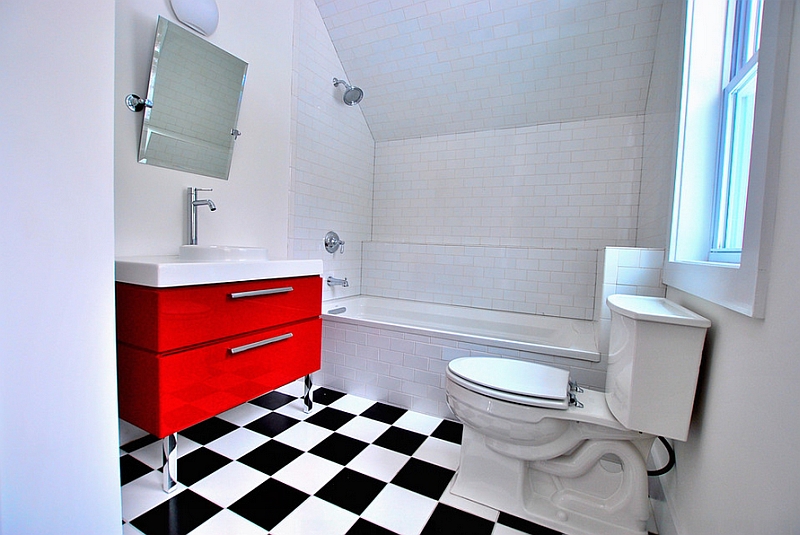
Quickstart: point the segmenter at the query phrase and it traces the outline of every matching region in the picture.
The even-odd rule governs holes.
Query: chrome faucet
[[[189,216],[189,245],[196,245],[198,242],[197,219],[197,207],[205,205],[209,207],[210,211],[215,211],[216,207],[213,201],[209,199],[198,199],[197,196],[199,191],[214,191],[210,188],[200,188],[188,187],[189,196],[188,208]]]
[[[342,279],[335,278],[329,275],[326,280],[328,286],[332,287],[335,286],[349,287],[349,283],[346,277]]]

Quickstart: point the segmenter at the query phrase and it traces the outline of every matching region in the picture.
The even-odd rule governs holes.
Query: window
[[[686,10],[684,56],[675,181],[670,241],[664,276],[666,284],[751,316],[763,317],[774,210],[774,195],[778,171],[783,109],[794,2],[765,2],[761,0],[730,0],[726,1],[688,0]]]
[[[730,0],[727,16],[727,35],[724,84],[721,91],[722,121],[718,146],[720,152],[717,190],[714,206],[714,225],[708,260],[712,261],[736,263],[740,262],[749,174],[755,103],[762,9],[762,0]]]

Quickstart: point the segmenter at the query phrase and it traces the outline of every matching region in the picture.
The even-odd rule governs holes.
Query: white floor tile
[[[125,524],[123,525],[122,534],[125,535],[144,535],[142,532],[130,524]]]
[[[353,414],[360,414],[373,405],[375,401],[370,400],[356,396],[350,395],[346,395],[333,402],[328,406]]]
[[[333,431],[305,422],[300,422],[279,434],[275,439],[280,442],[294,447],[303,451],[308,451],[333,433]]]
[[[205,445],[205,447],[231,459],[238,459],[269,440],[269,437],[242,427],[239,428]]]
[[[171,498],[186,488],[183,484],[178,483],[173,492],[169,493],[165,493],[162,489],[162,473],[155,471],[147,474],[121,487],[122,501],[122,510],[123,520],[128,521],[132,520],[147,511]]]
[[[276,391],[289,395],[296,397],[301,397],[304,392],[304,378],[299,379],[289,383],[276,389]]]
[[[392,480],[406,462],[408,461],[409,457],[400,453],[381,447],[373,445],[369,445],[346,466],[351,469],[383,481],[388,482]]]
[[[226,508],[251,491],[269,478],[266,474],[235,461],[221,468],[193,485],[191,490],[220,506]]]
[[[245,403],[218,415],[218,417],[236,425],[242,426],[246,425],[270,412],[269,410],[249,403]]]
[[[440,418],[411,411],[406,411],[394,424],[395,426],[429,436],[441,423],[442,419]]]
[[[189,535],[268,535],[267,531],[238,515],[228,510],[222,510],[213,517],[191,532]]]
[[[325,405],[318,403],[313,403],[311,412],[307,413],[304,411],[305,407],[301,400],[298,399],[283,406],[278,408],[274,412],[299,420],[304,420],[320,411],[326,407]]]
[[[305,453],[274,474],[273,478],[296,488],[308,494],[314,494],[336,475],[344,467],[336,463],[309,453]]]
[[[362,518],[402,535],[419,535],[437,504],[437,501],[394,485],[388,484],[362,514]]]
[[[352,526],[358,519],[357,515],[337,506],[313,496],[304,502],[274,528],[270,531],[271,535],[345,535]]]
[[[162,439],[157,441],[131,453],[131,456],[152,468],[156,469],[163,467],[162,450]],[[181,435],[178,435],[177,449],[179,458],[199,448],[201,445]]]
[[[136,426],[124,420],[118,419],[119,425],[120,445],[124,445],[135,440],[146,436],[148,433]]]
[[[499,512],[489,507],[456,495],[451,493],[452,486],[456,478],[452,478],[447,488],[439,500],[442,503],[453,507],[457,509],[471,513],[477,516],[491,521],[496,522],[499,516]]]
[[[459,464],[460,446],[454,443],[432,437],[428,437],[418,449],[414,452],[413,457],[453,470],[457,469]]]
[[[500,524],[496,524],[492,532],[492,535],[526,535],[525,532],[520,531]]]
[[[338,429],[337,432],[344,435],[369,443],[371,443],[383,434],[391,425],[364,417],[357,416]]]

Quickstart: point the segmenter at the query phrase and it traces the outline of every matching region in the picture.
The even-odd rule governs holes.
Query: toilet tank
[[[608,297],[607,302],[611,312],[611,329],[606,384],[606,401],[612,413],[627,428],[683,441],[687,438],[705,335],[710,323],[708,319],[664,298],[615,294]]]

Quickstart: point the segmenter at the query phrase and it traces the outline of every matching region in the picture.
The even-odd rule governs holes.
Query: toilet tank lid
[[[665,298],[646,296],[615,294],[607,297],[607,304],[612,311],[635,320],[648,321],[695,327],[708,328],[712,324],[709,320],[684,307]]]

